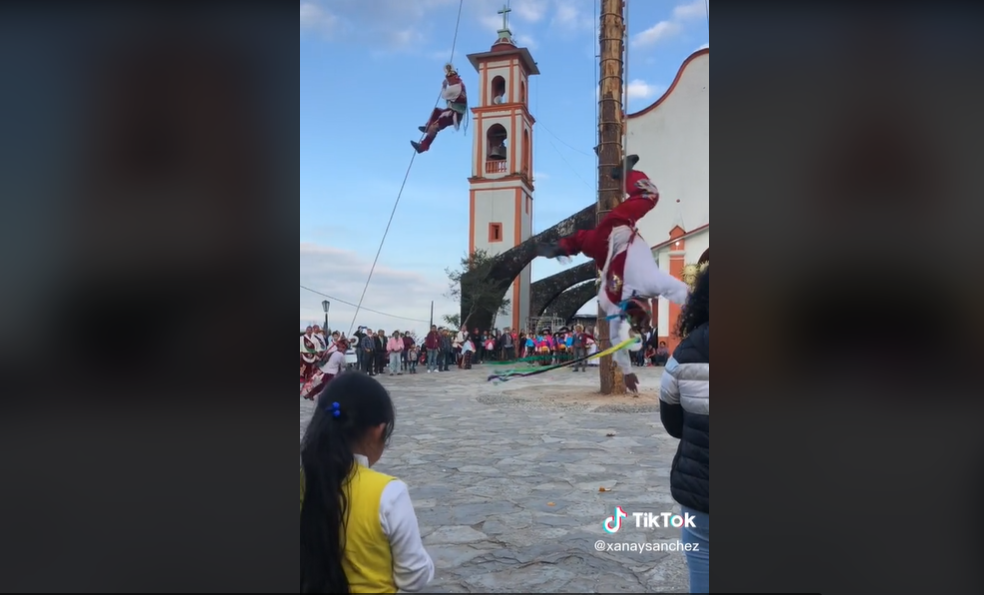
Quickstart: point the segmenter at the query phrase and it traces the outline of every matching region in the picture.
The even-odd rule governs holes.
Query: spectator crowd
[[[538,332],[497,329],[488,332],[456,330],[435,326],[421,339],[412,331],[384,331],[360,327],[350,339],[338,331],[328,332],[313,324],[300,334],[300,384],[310,383],[319,372],[324,373],[333,353],[341,352],[330,372],[336,375],[345,369],[357,369],[371,376],[396,376],[447,372],[454,368],[468,370],[474,365],[489,362],[519,362],[546,366],[584,358],[597,352],[593,328],[589,331],[579,325],[571,329],[542,329]],[[665,366],[670,356],[666,342],[658,340],[657,333],[653,331],[644,336],[645,348],[633,353],[633,363],[638,366]],[[573,372],[586,371],[589,361],[573,367]]]

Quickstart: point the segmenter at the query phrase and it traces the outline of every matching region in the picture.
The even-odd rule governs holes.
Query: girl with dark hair
[[[684,525],[682,539],[684,543],[698,546],[692,551],[688,550],[686,554],[690,575],[690,593],[709,593],[709,358],[709,265],[699,275],[679,319],[677,333],[682,341],[667,364],[662,378],[660,412],[662,424],[670,435],[681,441],[671,469],[671,494],[681,506],[684,517],[691,522]]]
[[[372,593],[423,592],[433,577],[434,565],[422,544],[417,521],[406,483],[371,469],[383,454],[394,428],[395,414],[390,396],[378,382],[362,373],[353,372],[340,375],[328,384],[318,400],[317,409],[301,444],[300,505],[300,593]]]

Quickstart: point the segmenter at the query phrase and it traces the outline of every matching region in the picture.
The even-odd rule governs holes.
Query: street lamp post
[[[329,337],[331,333],[329,326],[329,317],[330,301],[326,300],[322,302],[322,304],[325,315],[325,332]]]

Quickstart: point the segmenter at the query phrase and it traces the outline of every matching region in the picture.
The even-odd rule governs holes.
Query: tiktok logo
[[[616,507],[614,515],[608,518],[604,523],[604,528],[607,533],[614,534],[618,532],[622,527],[622,519],[627,518],[627,513],[620,507]]]

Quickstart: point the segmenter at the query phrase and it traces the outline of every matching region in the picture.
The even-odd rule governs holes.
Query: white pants
[[[636,236],[627,248],[623,278],[622,301],[634,298],[650,300],[661,297],[681,306],[685,304],[690,291],[686,284],[659,268],[648,245],[640,236]],[[610,334],[612,346],[628,340],[631,327],[627,321],[617,318],[610,321]],[[616,316],[622,312],[620,304],[611,304],[603,281],[599,296],[600,304],[608,316]],[[631,358],[628,350],[620,350],[614,354],[613,358],[624,374],[632,374]],[[643,347],[640,344],[633,347],[633,352]]]

